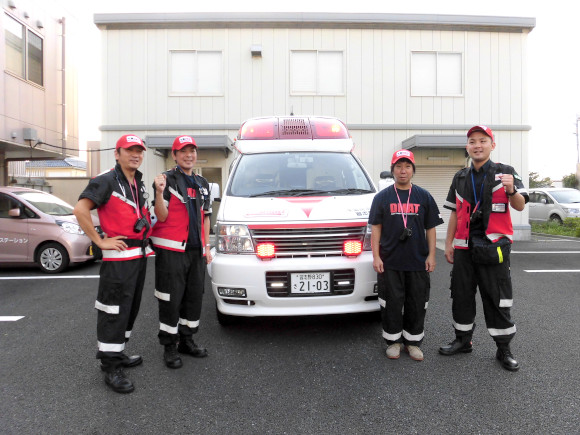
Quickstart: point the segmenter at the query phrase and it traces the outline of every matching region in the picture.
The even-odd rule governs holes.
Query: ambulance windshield
[[[247,154],[242,156],[232,175],[232,181],[229,188],[229,195],[247,197],[268,197],[322,195],[357,195],[375,192],[374,187],[362,169],[360,164],[350,153],[298,152],[286,152],[283,153]]]

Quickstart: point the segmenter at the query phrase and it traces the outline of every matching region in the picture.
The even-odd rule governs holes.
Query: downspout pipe
[[[62,33],[62,37],[61,41],[62,45],[61,49],[62,53],[61,63],[62,91],[62,103],[61,107],[62,113],[62,155],[63,159],[67,157],[66,151],[67,139],[67,122],[66,89],[66,18],[62,17],[60,21],[61,25]]]

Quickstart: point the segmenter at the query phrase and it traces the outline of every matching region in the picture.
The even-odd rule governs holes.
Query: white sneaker
[[[386,352],[386,356],[390,359],[397,359],[400,357],[400,353],[402,345],[401,343],[395,343],[393,344],[388,346]]]
[[[423,353],[419,347],[410,345],[406,345],[408,346],[405,346],[405,350],[409,353],[409,355],[413,360],[418,361],[423,361],[424,357]]]

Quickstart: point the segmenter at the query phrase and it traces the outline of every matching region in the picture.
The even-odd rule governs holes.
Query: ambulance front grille
[[[336,227],[314,228],[300,228],[282,229],[278,228],[266,229],[251,229],[253,239],[256,244],[265,242],[274,244],[276,253],[276,257],[294,257],[337,256],[343,255],[343,245],[346,240],[358,240],[364,243],[364,237],[366,229],[366,225],[361,226]]]

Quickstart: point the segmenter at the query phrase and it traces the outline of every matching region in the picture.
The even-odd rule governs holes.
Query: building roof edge
[[[460,30],[520,32],[532,30],[536,24],[536,19],[531,17],[487,16],[461,15],[365,13],[333,13],[263,12],[254,13],[246,12],[192,12],[188,13],[106,13],[94,15],[94,22],[99,28],[107,29],[154,28],[244,27],[266,27],[270,28],[293,27],[354,28],[443,29]]]

